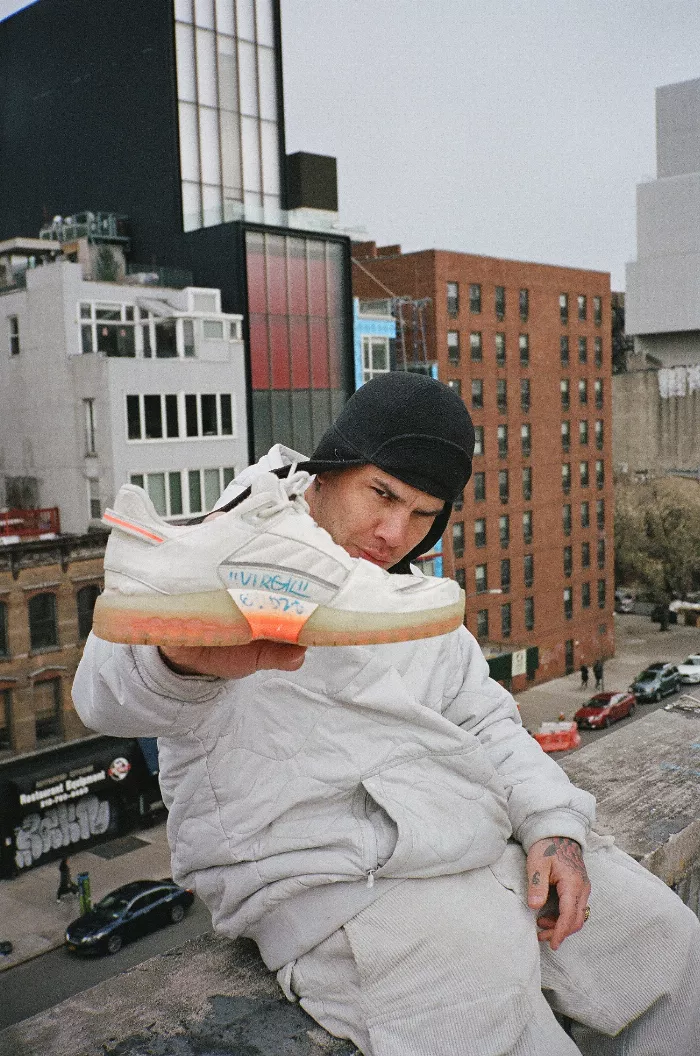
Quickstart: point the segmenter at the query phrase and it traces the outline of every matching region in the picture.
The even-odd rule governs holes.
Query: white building
[[[637,260],[627,266],[626,311],[626,330],[634,339],[636,366],[658,366],[668,369],[700,365],[700,78],[658,88],[656,94],[657,148],[657,179],[637,187]]]
[[[15,239],[0,245],[0,507],[60,507],[62,532],[83,533],[96,523],[123,483],[132,481],[145,487],[162,515],[177,518],[209,510],[225,485],[248,461],[247,402],[241,316],[222,313],[219,289],[152,286],[153,276],[133,276],[110,282],[90,279],[90,268],[56,255],[62,247],[51,242]]]

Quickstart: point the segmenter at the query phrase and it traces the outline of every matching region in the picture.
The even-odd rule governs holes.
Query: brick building
[[[445,572],[461,581],[467,593],[467,624],[490,657],[513,655],[513,667],[492,662],[492,671],[516,690],[614,654],[613,501],[611,462],[611,335],[609,274],[435,250],[402,254],[399,246],[379,248],[372,242],[353,246],[353,294],[362,298],[394,296],[429,300],[421,362],[407,363],[408,369],[426,370],[435,364],[438,377],[459,391],[473,415],[477,438],[473,477],[444,539]],[[514,660],[527,649],[527,672]]]

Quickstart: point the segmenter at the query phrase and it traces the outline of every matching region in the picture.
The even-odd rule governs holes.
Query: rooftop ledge
[[[355,1056],[353,1045],[330,1037],[296,1005],[286,1001],[249,940],[231,941],[211,935],[200,937],[167,954],[159,956],[0,1033],[0,1052],[20,1056],[107,1056],[195,1056],[225,1052],[261,1056]],[[594,793],[598,799],[598,831],[614,834],[617,844],[676,889],[682,899],[697,913],[700,883],[700,701],[686,696],[668,710],[658,710],[559,760],[573,781]]]

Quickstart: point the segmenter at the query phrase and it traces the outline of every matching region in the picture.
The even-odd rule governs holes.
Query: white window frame
[[[390,352],[389,337],[378,335],[362,335],[362,370],[363,382],[367,382],[375,376],[390,373]],[[386,367],[375,367],[375,351],[382,351],[385,356]]]
[[[171,443],[183,440],[195,442],[217,440],[230,440],[237,437],[237,419],[235,393],[220,391],[212,392],[188,392],[180,391],[175,393],[126,393],[124,403],[126,444],[152,443],[156,444]],[[165,397],[173,395],[177,398],[178,418],[178,435],[149,438],[145,436],[145,406],[144,397],[149,396],[159,396],[161,401],[161,420],[165,433],[167,429],[166,406]],[[214,396],[216,407],[216,433],[203,436],[201,396]],[[139,400],[139,437],[129,437],[128,403],[126,399],[130,396],[137,396]],[[186,412],[186,396],[196,396],[197,418],[197,435],[187,435]],[[231,432],[223,432],[223,411],[222,400],[225,396],[230,399]]]
[[[200,503],[200,508],[195,508],[190,502],[190,473],[199,473],[199,490],[203,500],[205,495],[204,472],[216,472],[219,476],[218,493],[217,498],[222,494],[224,489],[236,475],[235,466],[215,466],[213,467],[188,467],[178,470],[169,469],[142,471],[134,470],[129,473],[128,481],[142,487],[150,495],[148,484],[149,477],[164,475],[166,511],[163,515],[166,519],[176,519],[193,516],[207,512]],[[173,495],[171,477],[180,476],[180,492],[182,507],[182,512],[173,512],[172,501]]]

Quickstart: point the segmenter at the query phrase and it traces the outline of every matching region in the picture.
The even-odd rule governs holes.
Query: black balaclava
[[[355,392],[332,425],[324,433],[309,462],[299,464],[299,468],[315,474],[371,464],[407,484],[444,501],[445,505],[421,543],[390,571],[408,572],[410,561],[430,550],[445,530],[454,502],[461,494],[471,475],[474,444],[474,428],[469,414],[460,397],[446,385],[425,375],[401,372],[390,372],[375,377]]]

